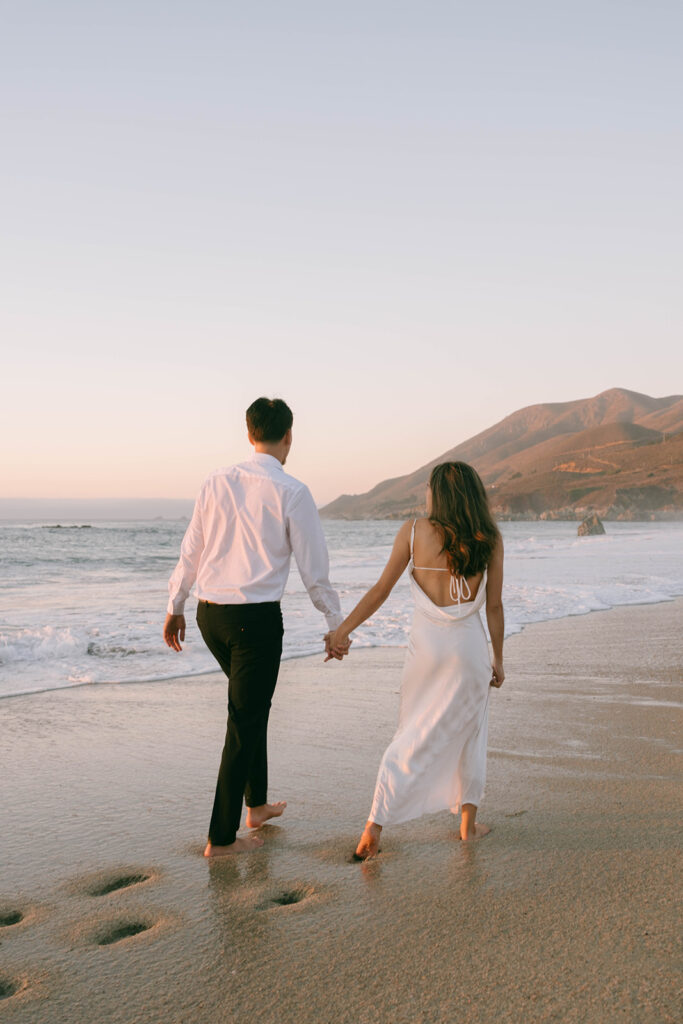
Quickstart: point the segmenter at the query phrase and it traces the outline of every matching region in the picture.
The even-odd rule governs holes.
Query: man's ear
[[[248,439],[249,443],[253,446],[255,446],[255,440],[249,431],[248,432]]]
[[[292,428],[290,427],[286,432],[284,436],[284,440],[287,445],[291,447],[292,443]]]

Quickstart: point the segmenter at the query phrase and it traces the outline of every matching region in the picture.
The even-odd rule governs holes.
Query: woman
[[[449,462],[434,467],[427,491],[427,517],[403,523],[383,574],[330,638],[331,657],[344,654],[351,632],[381,607],[408,564],[414,603],[414,615],[403,674],[398,730],[381,761],[370,815],[354,856],[363,860],[377,854],[381,828],[447,808],[461,813],[460,838],[467,841],[486,835],[491,829],[475,822],[485,783],[489,686],[500,687],[504,681],[503,656],[504,617],[502,604],[503,542],[489,510],[485,489],[476,471],[464,462]],[[492,646],[492,661],[479,612],[485,601]]]

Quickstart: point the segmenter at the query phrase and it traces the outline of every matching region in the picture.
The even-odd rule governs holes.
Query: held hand
[[[331,650],[330,642],[331,632],[326,633],[323,638],[325,649],[325,657],[324,661],[325,663],[333,658],[334,656]]]
[[[184,615],[175,615],[167,614],[163,630],[163,634],[164,640],[169,647],[178,652],[182,650],[180,641],[185,641],[185,632],[186,624]]]
[[[492,662],[492,677],[490,683],[491,686],[498,688],[502,686],[505,676],[502,659],[498,659],[494,658]]]
[[[332,631],[325,635],[325,654],[326,652],[325,662],[334,659],[341,661],[348,653],[351,641],[348,637],[343,635],[338,631]]]
[[[335,653],[332,649],[331,642],[332,632],[328,632],[324,637],[325,651],[326,656],[324,660],[326,662],[333,659],[342,660],[342,656]]]

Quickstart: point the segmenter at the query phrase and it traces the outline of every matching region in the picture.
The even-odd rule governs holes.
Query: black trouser
[[[241,817],[243,797],[250,808],[267,803],[267,726],[271,702],[277,679],[282,649],[283,624],[279,602],[233,605],[213,604],[199,601],[197,611],[197,622],[205,643],[229,679],[227,732],[219,772],[208,840],[215,845],[228,845],[235,840]]]

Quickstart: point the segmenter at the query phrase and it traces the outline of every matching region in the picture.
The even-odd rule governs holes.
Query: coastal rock
[[[580,524],[578,528],[578,536],[600,535],[605,534],[605,528],[600,518],[596,512],[591,515],[586,517]]]

